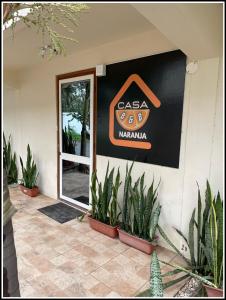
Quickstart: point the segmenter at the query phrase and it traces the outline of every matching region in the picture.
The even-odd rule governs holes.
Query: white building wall
[[[180,159],[180,168],[176,169],[160,166],[135,162],[134,167],[134,180],[144,172],[146,173],[146,185],[150,184],[154,174],[156,181],[161,177],[161,184],[159,190],[159,200],[163,206],[160,222],[171,238],[174,237],[175,245],[180,246],[180,240],[171,227],[175,226],[186,232],[191,213],[197,202],[197,180],[203,192],[206,179],[210,179],[215,191],[219,189],[223,193],[223,183],[222,128],[223,110],[221,109],[223,104],[222,89],[222,76],[219,77],[219,59],[217,58],[200,61],[197,73],[190,75],[186,75],[184,103]],[[59,57],[20,74],[20,90],[14,93],[14,97],[5,89],[4,98],[4,129],[7,134],[12,134],[15,151],[24,158],[26,157],[26,144],[30,143],[40,174],[39,183],[42,193],[53,198],[57,198],[57,148],[56,89],[55,75],[93,67],[102,63],[108,64],[168,51],[174,50],[174,46],[156,31],[152,30],[132,37],[71,55],[63,58]],[[119,159],[101,156],[97,156],[97,166],[99,178],[103,180],[108,160],[110,161],[110,166],[120,166],[121,175],[124,179],[127,161]],[[123,185],[118,197],[122,198]]]

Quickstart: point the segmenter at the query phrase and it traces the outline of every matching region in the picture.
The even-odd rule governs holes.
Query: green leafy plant
[[[75,154],[75,152],[76,140],[75,140],[72,132],[69,126],[68,128],[64,127],[66,128],[62,130],[62,139],[63,151],[64,153]]]
[[[130,227],[130,216],[131,206],[130,195],[130,191],[132,182],[131,171],[132,173],[133,164],[135,163],[132,163],[129,169],[127,163],[126,170],[126,174],[124,188],[122,213],[122,219],[121,228],[126,231],[129,231]]]
[[[178,233],[184,240],[187,243],[190,254],[190,260],[186,258],[170,240],[160,226],[158,226],[159,232],[166,241],[184,260],[189,265],[187,269],[172,265],[170,265],[177,268],[173,272],[183,272],[200,280],[205,284],[216,287],[222,287],[223,275],[223,202],[218,191],[217,197],[213,198],[209,183],[207,180],[205,195],[205,206],[202,213],[202,204],[200,190],[198,187],[198,209],[197,218],[195,218],[195,213],[196,209],[193,210],[189,225],[189,232],[187,238],[180,230],[176,229]],[[197,236],[196,247],[195,244],[195,232]],[[170,281],[168,285],[171,285]]]
[[[152,298],[159,297],[163,297],[164,285],[162,281],[162,278],[160,266],[158,258],[156,251],[153,251],[151,258],[150,275],[150,287],[141,293],[136,296],[139,297],[154,297]]]
[[[120,215],[118,201],[117,203],[118,191],[120,184],[121,186],[120,178],[120,174],[119,169],[114,183],[113,179],[114,173],[114,168],[109,172],[109,162],[108,164],[105,176],[104,184],[98,181],[97,175],[95,171],[93,172],[91,180],[91,184],[92,204],[92,211],[91,213],[93,218],[98,220],[104,223],[109,224],[112,226],[116,226],[118,222],[119,216]]]
[[[37,167],[34,161],[33,159],[32,161],[32,156],[29,144],[27,146],[27,156],[26,167],[24,167],[24,165],[21,157],[20,156],[20,160],[22,171],[22,177],[23,175],[22,181],[21,179],[23,185],[27,188],[32,189],[36,184],[37,179],[38,175]]]
[[[206,225],[205,239],[205,243],[201,245],[207,259],[209,269],[208,270],[214,285],[219,288],[222,288],[223,282],[223,202],[220,195],[218,191],[217,197],[213,199],[210,195],[210,210],[208,219]]]
[[[132,187],[132,179],[131,174],[133,163],[130,168],[126,167],[126,176],[124,189],[123,206],[123,215],[121,228],[126,231],[141,238],[151,241],[155,240],[155,233],[157,228],[159,217],[161,210],[161,205],[159,204],[155,205],[157,198],[157,190],[159,186],[160,182],[155,189],[154,184],[154,178],[151,185],[146,194],[144,183],[145,173],[137,180]]]
[[[118,223],[119,215],[122,213],[117,211],[119,206],[118,201],[118,191],[121,184],[120,179],[120,175],[119,168],[117,174],[117,175],[114,183],[112,189],[112,200],[110,203],[108,210],[109,218],[109,222],[111,226],[116,226]]]
[[[3,134],[3,165],[6,171],[8,184],[18,183],[18,170],[16,160],[16,152],[12,153],[11,139],[11,135],[10,135],[8,140],[6,143],[6,139],[4,133]]]

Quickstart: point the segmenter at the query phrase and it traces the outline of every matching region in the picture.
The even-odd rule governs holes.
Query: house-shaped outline
[[[135,148],[144,149],[151,149],[151,142],[133,141],[128,140],[116,139],[114,136],[114,108],[126,91],[134,81],[142,91],[156,108],[159,108],[161,104],[160,100],[157,97],[146,84],[141,77],[137,74],[134,74],[130,75],[121,88],[112,101],[110,105],[109,112],[109,138],[112,144],[118,146]]]

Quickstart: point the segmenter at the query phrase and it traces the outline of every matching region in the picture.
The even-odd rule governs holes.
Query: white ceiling
[[[78,43],[68,42],[65,43],[67,52],[69,54],[74,51],[80,51],[80,50],[96,46],[146,31],[153,29],[155,27],[133,7],[129,4],[121,3],[95,3],[89,4],[90,10],[82,14],[80,20],[80,25],[75,30],[74,36],[78,41]],[[4,33],[3,49],[4,69],[11,71],[24,69],[43,61],[39,54],[39,48],[42,46],[41,37],[36,34],[33,30],[27,28],[22,24],[17,24],[14,39],[12,38],[10,29],[5,30]]]
[[[163,35],[176,47],[184,52],[190,59],[204,59],[212,57],[220,56],[223,48],[223,5],[218,3],[138,3],[95,3],[89,4],[90,10],[81,15],[80,24],[75,30],[75,37],[79,43],[67,42],[65,43],[68,54],[100,45],[154,29],[158,30],[159,34]],[[39,54],[39,49],[42,45],[41,38],[32,30],[27,28],[22,24],[18,24],[16,30],[14,40],[10,37],[10,29],[4,30],[3,49],[4,69],[13,72],[28,68],[43,61]]]
[[[180,49],[191,59],[197,60],[220,56],[222,55],[223,45],[223,3],[218,3],[217,1],[214,3],[207,3],[203,2],[199,3],[179,3],[181,2],[173,3],[152,3],[151,5],[147,3],[137,3],[132,5],[164,35],[175,45]]]

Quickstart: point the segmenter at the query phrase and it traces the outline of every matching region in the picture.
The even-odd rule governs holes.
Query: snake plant
[[[18,172],[16,160],[16,152],[12,153],[11,140],[11,135],[6,143],[6,139],[4,133],[3,134],[3,165],[6,171],[8,184],[18,183]]]
[[[68,128],[62,129],[62,138],[63,152],[71,154],[76,154],[75,152],[76,140],[74,140],[71,128],[68,125]]]
[[[117,174],[115,181],[113,181],[114,172],[114,168],[109,172],[109,162],[106,171],[104,183],[99,182],[97,176],[96,171],[93,172],[91,180],[91,188],[90,186],[92,197],[92,217],[104,223],[109,224],[113,226],[117,225],[120,213],[118,208],[119,206],[117,201],[118,193],[119,186],[121,185],[119,168]]]
[[[175,271],[181,270],[189,275],[197,278],[208,285],[216,287],[222,287],[223,275],[223,203],[219,193],[213,198],[209,182],[207,180],[205,195],[205,206],[202,213],[202,204],[200,190],[198,186],[198,210],[197,217],[195,217],[196,208],[193,210],[189,225],[189,232],[187,238],[180,230],[176,229],[176,230],[184,240],[187,243],[190,254],[190,260],[187,259],[169,239],[160,226],[158,226],[159,232],[166,241],[184,260],[187,264],[188,268],[186,271],[180,267],[176,267]],[[195,235],[197,236],[196,245],[195,244]],[[202,280],[198,277],[201,277],[205,280]],[[208,283],[204,281],[208,279]]]
[[[161,208],[160,204],[155,205],[157,198],[157,191],[160,181],[156,188],[154,186],[154,178],[146,194],[145,189],[144,183],[145,173],[132,185],[132,178],[131,174],[133,163],[130,168],[126,167],[126,177],[125,181],[123,202],[122,215],[122,223],[121,228],[126,231],[141,238],[145,239],[149,241],[153,241],[155,237],[155,234],[158,223]]]
[[[137,297],[154,297],[152,298],[159,297],[163,297],[164,285],[163,286],[161,271],[159,262],[158,257],[156,251],[153,251],[151,258],[150,273],[150,287],[144,291],[137,295]]]
[[[26,168],[24,165],[21,157],[20,156],[20,160],[22,171],[22,184],[27,188],[32,189],[36,184],[37,179],[38,175],[37,167],[34,161],[32,158],[31,150],[29,144],[27,146],[27,155]]]

